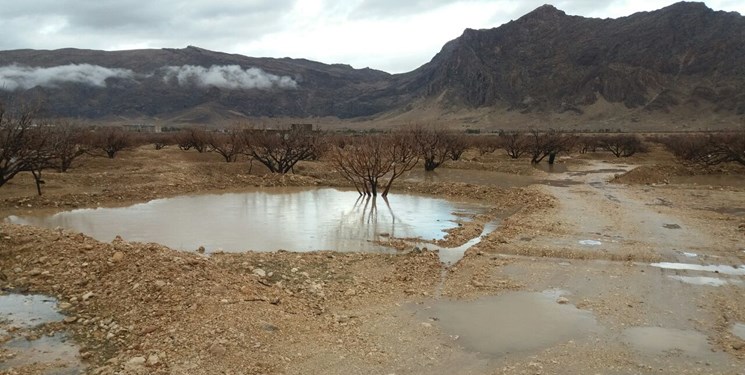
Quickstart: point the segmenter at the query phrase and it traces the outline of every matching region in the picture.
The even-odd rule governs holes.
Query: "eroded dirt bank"
[[[446,270],[435,253],[427,251],[393,255],[321,252],[300,254],[287,252],[203,255],[172,250],[157,244],[130,243],[119,240],[104,244],[77,233],[3,224],[0,228],[0,279],[4,292],[42,293],[58,298],[66,321],[19,332],[31,338],[57,331],[70,332],[88,373],[237,374],[419,374],[684,373],[741,374],[745,369],[745,341],[732,332],[736,323],[745,323],[745,277],[734,268],[745,263],[745,219],[732,209],[745,202],[745,190],[737,187],[704,187],[692,185],[630,185],[608,182],[632,168],[633,160],[569,161],[570,171],[550,175],[536,170],[537,179],[560,182],[513,189],[474,184],[404,181],[397,190],[471,199],[493,205],[495,212],[510,212],[499,228],[467,252],[463,261]],[[32,185],[21,178],[1,190],[5,214],[122,204],[187,193],[243,190],[250,186],[301,185],[342,186],[321,162],[303,164],[299,174],[277,177],[249,174],[245,164],[223,165],[206,156],[169,150],[168,158],[149,150],[139,150],[116,161],[95,160],[69,175],[48,175],[45,197],[32,197]],[[464,169],[515,170],[511,162],[499,158],[456,163]],[[661,268],[662,262],[730,266],[735,273]],[[486,218],[455,230],[445,244],[460,244],[480,231]],[[541,308],[559,317],[543,328],[527,312]],[[54,365],[40,364],[0,371],[20,374],[41,373]],[[500,327],[489,319],[508,321],[520,331],[498,341]],[[17,333],[1,331],[0,342]],[[2,350],[0,357],[12,358],[13,350]],[[539,340],[528,333],[546,329]]]

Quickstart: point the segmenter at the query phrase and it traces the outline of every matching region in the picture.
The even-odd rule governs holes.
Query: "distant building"
[[[161,133],[161,125],[135,124],[129,124],[122,126],[124,130],[131,132],[146,133]]]

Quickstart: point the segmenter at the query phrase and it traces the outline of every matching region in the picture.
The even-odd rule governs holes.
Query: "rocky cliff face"
[[[109,69],[124,69],[98,82],[68,81],[30,87],[4,88],[5,95],[42,98],[50,115],[94,118],[146,116],[175,119],[186,122],[207,122],[216,111],[225,116],[332,116],[350,118],[406,111],[424,100],[436,98],[439,105],[464,111],[495,107],[514,113],[569,113],[581,116],[591,106],[600,101],[620,104],[631,110],[665,114],[681,108],[699,108],[703,111],[740,115],[745,114],[745,17],[736,13],[716,12],[699,3],[683,2],[652,12],[644,12],[617,19],[594,19],[568,15],[552,6],[543,6],[520,18],[494,29],[465,31],[462,36],[450,42],[428,63],[409,73],[394,75],[369,69],[356,69],[343,65],[328,65],[307,60],[255,58],[209,51],[196,48],[108,52],[68,49],[52,51],[21,50],[0,52],[0,68],[16,63],[36,67],[56,67],[71,64],[88,64]],[[218,72],[207,69],[215,66],[226,68]],[[228,66],[238,66],[241,71],[227,70]],[[229,83],[245,81],[243,86]]]
[[[416,71],[420,85],[416,88],[426,95],[438,95],[444,92],[450,102],[472,107],[490,106],[501,103],[519,111],[572,111],[581,113],[584,106],[591,105],[601,98],[609,102],[622,103],[629,108],[668,111],[679,105],[694,105],[703,101],[714,103],[717,110],[745,113],[745,18],[736,13],[714,12],[701,3],[679,3],[654,12],[645,12],[618,19],[593,19],[567,15],[554,7],[545,5],[517,20],[491,30],[466,30],[462,36],[448,43],[432,61]]]

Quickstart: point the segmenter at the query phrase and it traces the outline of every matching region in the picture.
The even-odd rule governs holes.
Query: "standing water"
[[[441,239],[445,234],[444,230],[454,227],[461,216],[480,213],[485,209],[479,205],[413,195],[397,194],[387,199],[360,197],[357,192],[325,188],[317,189],[280,188],[241,193],[186,196],[156,200],[127,207],[72,210],[49,216],[10,217],[5,220],[15,223],[53,228],[60,227],[85,233],[101,241],[110,241],[119,235],[127,241],[154,242],[178,249],[191,251],[203,245],[208,252],[223,249],[227,251],[272,251],[282,249],[292,251],[334,250],[339,251],[392,252],[393,250],[372,241],[384,241],[391,237],[406,238]]]

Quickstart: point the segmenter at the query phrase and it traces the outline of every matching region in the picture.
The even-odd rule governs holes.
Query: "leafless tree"
[[[33,108],[22,106],[13,111],[8,111],[0,102],[0,186],[4,185],[19,173],[25,171],[31,172],[35,180],[38,194],[41,195],[41,185],[43,181],[40,176],[43,169],[50,168],[52,156],[50,125],[36,123],[33,116],[37,113]]]
[[[96,151],[102,151],[108,158],[113,159],[118,152],[132,147],[135,143],[131,133],[129,133],[118,127],[110,127],[102,127],[95,130],[95,132],[90,135],[90,149],[89,153],[93,155],[97,155]]]
[[[178,145],[180,149],[185,150],[194,149],[201,153],[208,151],[208,146],[209,134],[206,130],[193,127],[179,132],[175,137]]]
[[[345,178],[350,181],[361,195],[377,196],[380,186],[383,186],[382,196],[387,197],[394,181],[404,173],[412,169],[418,161],[418,148],[412,132],[406,131],[395,132],[395,133],[371,135],[345,140],[343,144],[334,145],[331,154],[335,169]]]
[[[256,160],[264,165],[273,173],[279,173],[284,174],[292,170],[295,164],[300,161],[309,159],[311,156],[317,154],[320,141],[320,133],[316,131],[309,131],[301,129],[277,130],[260,129],[258,130],[252,130],[247,132],[247,153]]]
[[[58,171],[65,172],[71,167],[74,160],[86,153],[87,149],[85,142],[86,130],[80,126],[71,122],[58,121],[49,127],[51,139],[50,145],[53,158],[52,161]]]
[[[685,161],[702,165],[709,166],[732,162],[745,165],[745,127],[735,132],[722,133],[698,134],[667,137],[663,142],[671,152],[679,158]]]
[[[638,152],[646,152],[647,148],[638,136],[634,135],[618,135],[614,136],[606,136],[598,138],[598,146],[601,148],[610,152],[617,157],[628,157],[633,155]]]
[[[505,150],[508,156],[509,156],[513,159],[517,159],[521,157],[527,150],[528,140],[524,133],[519,132],[515,131],[507,132],[500,133],[499,138],[499,147]]]
[[[222,132],[212,132],[207,135],[207,143],[210,151],[216,152],[223,157],[226,162],[235,162],[238,156],[245,153],[248,144],[247,140],[248,132],[247,128],[238,125],[228,128]]]
[[[559,152],[570,150],[573,143],[573,139],[559,131],[551,129],[551,130],[544,132],[532,129],[527,142],[528,146],[528,150],[531,156],[531,163],[536,164],[542,161],[547,156],[549,157],[548,162],[549,164],[553,164],[556,156]]]
[[[448,145],[448,132],[440,127],[416,125],[405,130],[411,133],[418,150],[420,158],[424,161],[425,171],[432,171],[445,162],[449,156]]]
[[[459,134],[452,132],[446,134],[445,143],[446,152],[448,156],[451,160],[455,161],[459,160],[464,152],[472,145],[471,138],[463,134]]]

